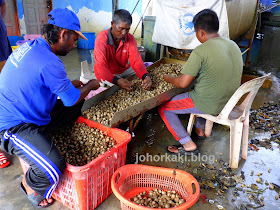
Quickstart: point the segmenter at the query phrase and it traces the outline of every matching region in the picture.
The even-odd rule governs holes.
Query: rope
[[[135,6],[131,14],[132,15],[135,10],[137,6],[140,1],[141,0],[138,0],[138,1]]]

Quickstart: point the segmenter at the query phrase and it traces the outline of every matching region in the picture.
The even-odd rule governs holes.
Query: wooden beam
[[[248,52],[250,48],[247,48],[246,50],[242,52],[242,56],[243,55],[247,52]]]

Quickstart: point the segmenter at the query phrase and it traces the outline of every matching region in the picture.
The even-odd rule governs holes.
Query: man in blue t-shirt
[[[84,99],[91,90],[95,90],[100,87],[98,80],[90,80],[87,84],[83,84],[81,81],[75,80],[71,82],[68,78],[63,64],[57,55],[64,56],[69,53],[74,46],[79,36],[86,39],[80,31],[80,23],[78,17],[71,11],[67,9],[55,9],[48,14],[50,20],[42,29],[43,36],[35,40],[26,43],[11,54],[0,74],[0,142],[1,146],[7,153],[16,155],[27,162],[30,166],[23,179],[20,187],[31,203],[37,207],[47,207],[53,203],[51,196],[57,185],[63,172],[66,167],[66,162],[50,138],[48,134],[53,131],[61,129],[66,125],[74,121],[81,113],[81,109]]]

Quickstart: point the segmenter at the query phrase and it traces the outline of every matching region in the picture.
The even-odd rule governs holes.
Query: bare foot
[[[196,126],[195,130],[196,134],[201,137],[204,135],[204,129],[198,128]]]
[[[26,182],[25,175],[22,181],[22,183],[24,187],[27,194],[28,195],[33,194],[35,191],[28,186]],[[49,199],[45,199],[39,203],[39,206],[44,206],[48,205],[48,204],[53,202],[53,199],[51,198]],[[35,197],[36,195],[38,193],[35,193]]]
[[[195,143],[191,140],[186,143],[182,145],[186,151],[193,151],[197,149],[197,147]],[[178,151],[177,147],[173,146],[169,146],[168,148],[168,152],[169,151],[173,153],[178,153]]]

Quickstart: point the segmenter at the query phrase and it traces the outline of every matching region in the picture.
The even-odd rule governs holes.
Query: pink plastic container
[[[36,39],[42,36],[39,34],[29,34],[24,36],[24,40],[28,41]]]

